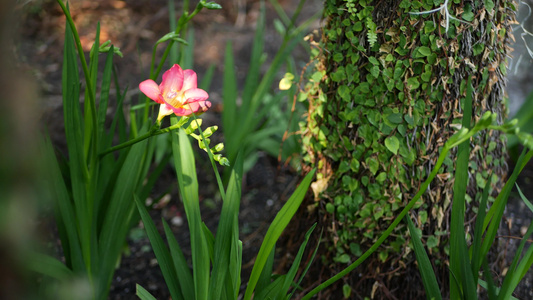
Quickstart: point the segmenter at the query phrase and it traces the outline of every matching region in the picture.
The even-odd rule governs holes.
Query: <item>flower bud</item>
[[[215,126],[208,127],[203,133],[203,135],[205,138],[209,137],[215,132],[218,130],[218,126],[215,125]]]
[[[224,144],[222,143],[220,143],[216,145],[212,148],[211,149],[212,152],[214,153],[221,152],[224,148]]]

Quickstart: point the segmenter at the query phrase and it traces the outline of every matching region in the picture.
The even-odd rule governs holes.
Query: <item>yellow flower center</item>
[[[184,94],[184,92],[171,90],[165,96],[165,101],[170,105],[175,108],[180,107],[185,103]]]

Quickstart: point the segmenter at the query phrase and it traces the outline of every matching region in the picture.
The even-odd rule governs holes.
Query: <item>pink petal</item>
[[[188,116],[194,113],[200,114],[208,110],[211,106],[211,102],[207,101],[198,101],[196,102],[190,103],[182,107],[176,108],[172,107],[172,109],[177,116]]]
[[[172,108],[173,111],[176,116],[188,116],[192,114],[192,111],[188,109],[182,108]]]
[[[163,103],[160,99],[160,91],[159,87],[156,82],[150,79],[140,82],[139,87],[140,91],[144,93],[147,97],[159,103]]]
[[[176,92],[182,90],[184,74],[182,68],[176,63],[174,66],[163,74],[162,81],[160,87],[161,93],[164,97],[170,92]]]
[[[197,87],[197,75],[193,70],[187,69],[188,70],[184,70],[184,81],[182,89],[184,91],[191,89],[196,89]]]
[[[208,93],[201,89],[195,88],[187,90],[184,92],[184,96],[187,102],[188,103],[200,101],[204,101],[204,100],[208,99],[209,96]]]
[[[199,101],[197,102],[196,102],[189,104],[189,108],[190,107],[192,111],[197,112],[202,112],[202,113],[208,110],[211,106],[211,102],[209,101]]]
[[[173,111],[171,107],[165,104],[161,104],[160,107],[158,115],[158,121],[161,121],[164,117],[173,113]]]

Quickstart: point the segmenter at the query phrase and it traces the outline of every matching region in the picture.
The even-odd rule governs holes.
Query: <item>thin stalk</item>
[[[217,168],[216,165],[212,152],[205,138],[204,137],[203,131],[199,125],[198,129],[202,138],[203,143],[206,148],[206,151],[209,157],[216,177],[218,186],[221,194],[222,201],[224,202],[225,198],[225,192],[221,178]],[[195,123],[197,119],[195,114],[192,114],[192,115],[193,116]]]
[[[154,45],[152,53],[152,59],[150,69],[150,79],[155,80],[158,76],[175,42],[174,40],[170,40],[161,58],[157,68],[154,73],[155,64],[155,60],[156,50],[158,44]],[[185,0],[186,6],[182,15],[178,21],[178,25],[174,31],[177,35],[181,32],[186,24],[197,14],[202,10],[203,6],[202,2],[199,2],[194,11],[189,15],[186,8],[188,7],[188,1]],[[148,104],[150,100],[147,96],[146,99],[146,107],[144,113],[143,119],[145,122],[148,118]]]
[[[126,142],[110,148],[98,154],[100,158],[112,152],[131,146],[137,143],[153,136],[157,136],[158,135],[167,133],[179,128],[186,122],[186,118],[182,118],[178,123],[163,129],[158,129],[159,123],[155,125],[151,128],[149,132],[130,140]]]

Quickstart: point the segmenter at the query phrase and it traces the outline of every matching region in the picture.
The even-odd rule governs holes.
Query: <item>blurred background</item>
[[[44,241],[54,236],[51,221],[41,214],[47,209],[36,183],[38,131],[48,130],[53,142],[60,149],[65,149],[61,88],[61,75],[65,19],[57,2],[50,0],[0,0],[1,39],[0,44],[0,96],[0,227],[0,299],[15,299],[23,290],[17,288],[18,279],[25,276],[19,269],[11,267],[18,262],[15,254],[30,244],[30,234],[36,227]],[[88,51],[94,40],[97,21],[101,24],[100,44],[108,40],[122,51],[124,58],[115,58],[119,86],[130,87],[126,101],[139,98],[138,83],[148,77],[152,46],[160,37],[169,32],[168,5],[166,0],[76,0],[70,2],[71,12],[81,37],[83,48]],[[195,36],[194,67],[200,80],[210,65],[215,65],[215,73],[209,94],[214,108],[210,114],[204,114],[207,124],[220,123],[223,58],[227,41],[233,41],[237,76],[241,84],[246,77],[260,0],[218,0],[224,9],[216,11],[204,10],[191,21]],[[533,37],[527,32],[533,32],[533,19],[530,8],[533,1],[528,0],[529,5],[520,1],[515,35],[514,50],[509,66],[507,87],[510,115],[515,114],[533,89]],[[134,292],[134,283],[141,283],[162,300],[166,295],[163,281],[150,249],[146,250],[147,240],[141,236],[130,251],[139,253],[124,258],[122,268],[113,284],[111,299],[125,299]],[[261,230],[261,218],[268,221],[276,211],[275,207],[262,210],[267,200],[278,199],[284,190],[275,186],[293,184],[294,173],[274,180],[266,186],[260,186],[266,173],[276,173],[276,159],[261,159],[249,179],[248,188],[256,198],[249,200],[254,209],[243,208],[243,218],[255,219],[254,223],[243,223],[249,227],[250,244],[254,244],[254,235]],[[271,59],[281,43],[281,38],[272,25],[278,15],[266,0],[267,14],[265,41],[265,50]],[[298,22],[310,17],[322,8],[323,0],[307,0]],[[294,54],[299,70],[309,61],[309,54],[304,47],[297,47]],[[297,8],[299,0],[278,0],[288,15]],[[321,21],[316,21],[309,30],[320,28]],[[510,216],[521,211],[521,207],[514,207]],[[181,1],[176,1],[176,11],[181,12]],[[159,46],[158,55],[162,53],[164,46]],[[142,276],[136,275],[142,269]],[[174,181],[170,174],[168,180]]]

